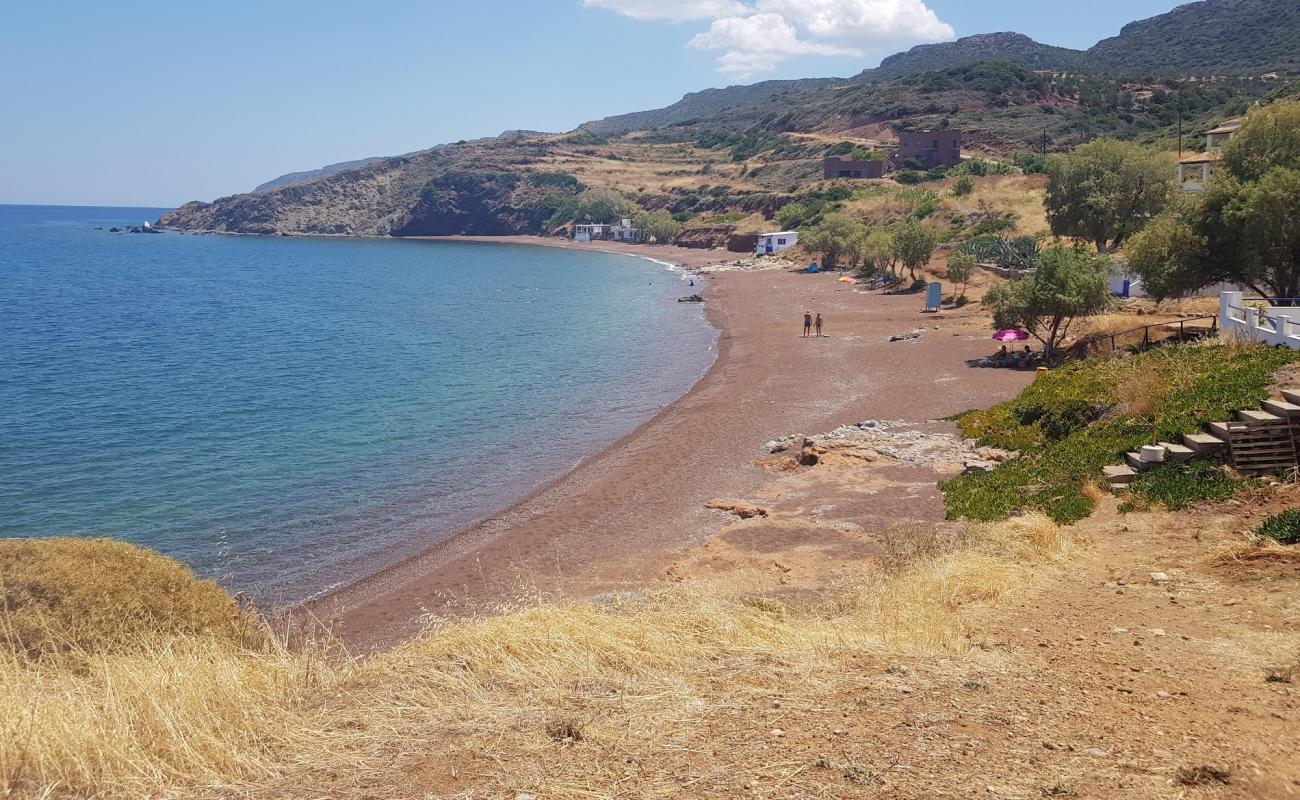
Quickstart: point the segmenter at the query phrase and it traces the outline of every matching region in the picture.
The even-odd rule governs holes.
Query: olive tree
[[[867,267],[876,272],[887,272],[892,275],[896,275],[897,258],[893,233],[883,229],[876,229],[869,232],[863,239],[860,245],[860,251],[863,263]]]
[[[829,267],[837,265],[841,258],[848,257],[851,261],[855,261],[861,245],[867,234],[866,225],[859,220],[844,213],[827,214],[820,223],[814,227],[800,232],[800,244],[809,250],[822,254],[824,264]]]
[[[1079,317],[1097,313],[1107,308],[1111,300],[1109,285],[1110,262],[1106,256],[1092,252],[1079,245],[1071,246],[1057,244],[1045,249],[1040,255],[1035,273],[1019,280],[1000,284],[990,289],[981,302],[993,311],[995,326],[999,328],[1021,328],[1043,343],[1045,355],[1049,358],[1066,336],[1073,321]]]
[[[630,217],[638,208],[619,192],[609,189],[588,189],[578,197],[577,219],[595,223],[614,223],[620,219]]]
[[[909,275],[915,282],[916,271],[929,263],[934,249],[938,242],[937,236],[930,230],[915,222],[907,222],[897,226],[894,232],[894,251],[898,262],[908,269]]]
[[[1045,200],[1048,219],[1054,234],[1082,239],[1094,243],[1099,252],[1114,252],[1130,237],[1140,231],[1150,219],[1164,210],[1173,192],[1173,163],[1169,155],[1149,150],[1133,143],[1109,139],[1099,139],[1079,146],[1070,154],[1055,156],[1047,160],[1046,171],[1050,179]]]
[[[954,285],[954,290],[960,285],[959,299],[964,299],[968,285],[973,275],[976,262],[974,256],[968,253],[959,251],[953,253],[949,259],[947,269],[947,277]]]
[[[1219,169],[1201,195],[1171,207],[1142,234],[1134,238],[1126,252],[1131,270],[1141,276],[1149,293],[1162,298],[1181,294],[1223,281],[1241,284],[1265,296],[1285,298],[1300,297],[1300,166],[1300,102],[1286,102],[1251,110],[1235,137],[1225,145]]]
[[[671,241],[681,230],[682,226],[668,211],[660,209],[655,211],[640,213],[635,219],[635,225],[644,231],[647,238],[653,238],[656,242],[663,243]]]

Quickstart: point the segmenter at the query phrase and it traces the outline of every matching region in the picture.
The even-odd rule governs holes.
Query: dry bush
[[[652,593],[634,602],[549,604],[475,621],[436,621],[421,638],[362,663],[276,647],[255,652],[209,636],[155,637],[132,652],[89,657],[75,671],[14,655],[0,663],[0,705],[10,712],[0,726],[0,779],[11,794],[98,796],[380,796],[396,798],[465,793],[505,797],[521,790],[565,798],[624,793],[632,780],[646,796],[680,796],[683,774],[693,774],[692,794],[732,797],[741,791],[733,766],[740,757],[762,777],[751,715],[775,696],[810,708],[860,685],[863,659],[883,659],[894,653],[966,653],[963,610],[996,601],[1028,580],[1039,565],[1062,558],[1070,546],[1065,532],[1038,514],[994,524],[967,526],[904,545],[898,532],[898,571],[871,570],[837,589],[833,602],[798,609],[688,586]],[[782,779],[794,794],[821,790],[809,773]],[[736,756],[703,764],[690,753],[720,747]]]
[[[1117,396],[1132,416],[1153,420],[1161,413],[1162,407],[1172,388],[1168,376],[1161,373],[1155,364],[1146,362],[1137,368],[1117,388]]]
[[[230,641],[251,644],[265,638],[256,616],[241,608],[214,582],[198,580],[186,566],[140,547],[106,539],[52,538],[0,540],[0,649],[7,648],[34,658],[55,657],[60,654],[113,652],[126,649],[155,636],[205,635]]]
[[[956,551],[971,541],[968,527],[961,523],[939,524],[916,522],[905,522],[890,527],[880,534],[879,542],[883,552],[880,557],[881,566],[888,573],[897,573],[914,566],[921,560]]]

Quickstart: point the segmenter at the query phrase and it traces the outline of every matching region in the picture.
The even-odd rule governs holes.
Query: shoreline
[[[639,589],[660,579],[678,555],[717,534],[723,516],[704,507],[712,498],[745,496],[758,490],[771,475],[753,466],[768,439],[797,432],[812,434],[866,418],[903,419],[921,423],[1011,395],[1029,378],[1005,371],[968,369],[964,361],[990,352],[987,326],[969,311],[921,316],[916,296],[884,296],[837,283],[833,272],[814,276],[771,268],[759,271],[712,273],[704,288],[706,318],[718,331],[716,360],[689,390],[625,436],[490,517],[430,544],[419,552],[300,606],[352,646],[365,651],[393,646],[420,632],[422,617],[477,615],[545,596],[585,597]],[[434,237],[440,241],[545,245],[571,249],[599,249],[673,262],[689,271],[741,258],[740,254],[660,246],[597,247],[531,237]],[[828,313],[830,336],[815,341],[798,337],[797,319],[806,305]],[[935,334],[909,344],[888,343],[888,333],[925,324],[969,329],[964,333]],[[930,361],[942,374],[916,368]],[[924,512],[934,517],[936,506],[931,501]]]

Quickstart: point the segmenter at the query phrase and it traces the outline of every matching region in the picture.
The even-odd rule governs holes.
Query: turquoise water
[[[660,264],[628,256],[519,246],[407,241],[114,234],[107,227],[156,219],[162,210],[0,206],[0,536],[109,535],[152,547],[272,606],[294,602],[411,553],[513,501],[634,428],[688,388],[712,362],[715,333],[696,305],[675,302],[690,291],[683,277]]]

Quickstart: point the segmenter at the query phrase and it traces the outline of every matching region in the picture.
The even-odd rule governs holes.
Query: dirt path
[[[833,664],[826,671],[853,670],[861,675],[848,689],[838,680],[811,705],[803,688],[790,691],[802,699],[768,706],[737,700],[738,712],[713,721],[709,739],[731,764],[763,764],[780,754],[782,763],[806,767],[782,787],[764,776],[735,783],[737,792],[763,797],[1022,798],[1053,797],[1124,798],[1300,798],[1300,548],[1261,550],[1244,549],[1245,534],[1271,511],[1300,504],[1300,491],[1292,489],[1266,503],[1238,501],[1180,513],[1118,515],[1112,499],[1097,516],[1077,526],[1078,549],[1062,566],[1045,569],[1025,591],[968,620],[967,634],[976,647],[970,657],[898,657]],[[754,588],[785,583],[814,587],[864,554],[841,548],[847,535],[830,520],[814,520],[779,519],[780,544],[771,547],[772,517],[734,523],[711,546],[728,562],[759,550],[778,567]],[[708,547],[694,552],[693,573],[707,575]]]

